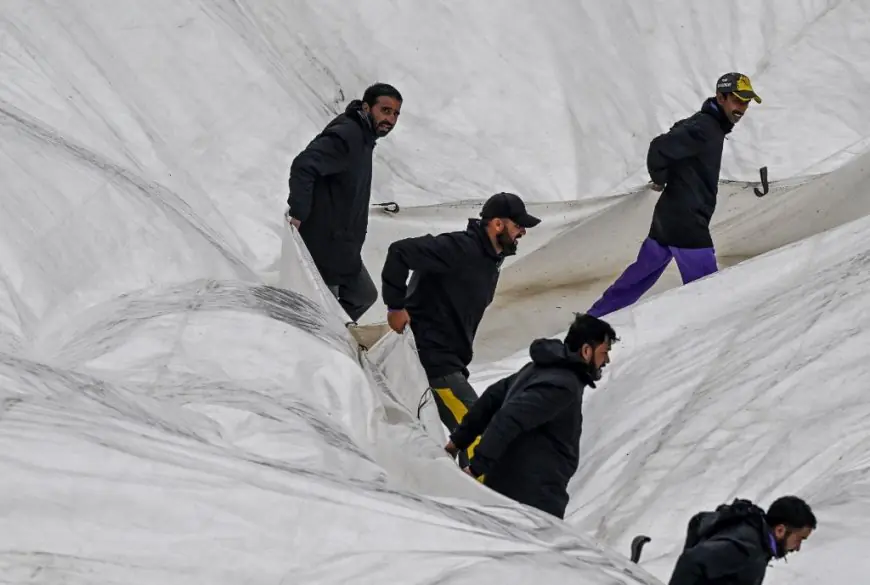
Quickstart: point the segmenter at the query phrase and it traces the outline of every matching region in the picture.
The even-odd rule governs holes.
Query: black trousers
[[[377,300],[377,290],[366,268],[364,265],[356,276],[344,278],[340,284],[327,284],[330,291],[337,299],[352,321],[356,323],[363,315]]]
[[[454,431],[478,397],[475,391],[462,372],[456,372],[448,375],[429,379],[429,384],[432,389],[441,421],[451,433]],[[474,449],[479,441],[478,437],[467,449],[459,453],[458,457],[460,465],[464,468],[473,455]]]

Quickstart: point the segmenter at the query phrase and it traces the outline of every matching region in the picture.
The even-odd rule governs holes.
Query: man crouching
[[[593,316],[578,314],[564,339],[536,339],[530,346],[531,361],[515,373],[492,384],[477,400],[452,434],[445,449],[453,456],[470,445],[479,435],[483,435],[465,471],[492,489],[514,500],[562,518],[568,502],[567,485],[577,468],[579,460],[579,444],[582,428],[582,403],[584,387],[594,387],[604,366],[608,363],[612,343],[618,341],[614,329],[607,323]]]

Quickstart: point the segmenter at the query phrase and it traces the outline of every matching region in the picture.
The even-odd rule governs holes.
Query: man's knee
[[[477,395],[462,373],[457,372],[429,380],[430,385],[439,400],[440,410],[457,424],[462,420],[477,398]]]
[[[338,298],[343,307],[353,321],[358,321],[369,308],[377,301],[378,293],[376,288],[367,271],[363,268],[359,274],[351,280],[347,280],[340,288]]]
[[[452,387],[457,399],[465,405],[466,409],[470,409],[474,403],[478,398],[478,396],[474,389],[465,377],[464,375],[458,374],[459,378],[453,385]]]
[[[359,307],[367,309],[373,305],[377,300],[378,296],[378,291],[371,277],[364,266],[349,289],[348,294],[350,300]]]
[[[378,298],[378,291],[372,279],[366,274],[366,278],[362,279],[363,281],[360,294],[360,303],[366,310],[375,304]]]
[[[360,319],[375,303],[378,297],[377,290],[374,285],[370,280],[366,279],[369,286],[363,285],[356,289],[351,297],[347,299],[348,304],[351,308],[349,312],[353,313],[354,322]]]

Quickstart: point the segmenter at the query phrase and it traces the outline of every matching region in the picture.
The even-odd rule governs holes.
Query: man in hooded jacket
[[[690,519],[683,551],[677,561],[668,585],[761,585],[769,562],[775,558],[784,558],[787,554],[800,550],[802,543],[816,527],[816,519],[808,504],[797,496],[784,496],[773,502],[766,513],[749,500],[736,499],[730,504],[722,504],[713,511],[699,512]]]
[[[671,260],[675,258],[684,285],[718,271],[714,247],[709,227],[716,206],[721,162],[725,138],[744,115],[751,100],[761,103],[761,99],[754,91],[748,77],[735,71],[719,77],[716,88],[716,95],[705,100],[700,110],[688,118],[676,122],[668,132],[651,140],[647,157],[647,166],[653,190],[663,191],[656,205],[648,236],[641,245],[637,258],[588,310],[589,314],[601,317],[633,304],[657,282]]]
[[[567,486],[579,464],[579,443],[582,430],[582,404],[584,387],[594,387],[609,359],[610,346],[618,339],[609,323],[588,315],[577,315],[564,340],[539,338],[530,345],[531,360],[517,372],[498,381],[487,388],[452,433],[445,448],[453,457],[482,435],[465,472],[507,497],[563,519],[568,501]]]
[[[402,96],[392,85],[377,83],[367,88],[361,100],[354,100],[317,135],[293,161],[290,169],[288,202],[290,222],[296,227],[325,283],[354,323],[377,301],[377,290],[362,261],[361,251],[366,237],[371,194],[373,150],[377,140],[389,134],[397,122],[402,104]]]

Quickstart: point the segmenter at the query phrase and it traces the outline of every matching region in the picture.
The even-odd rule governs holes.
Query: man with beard
[[[421,363],[427,375],[442,422],[451,432],[477,397],[467,379],[469,375],[467,367],[472,360],[474,336],[486,309],[493,300],[503,259],[516,253],[518,241],[528,229],[539,224],[541,220],[527,213],[523,200],[515,194],[502,192],[491,196],[483,206],[480,220],[471,219],[464,231],[414,237],[396,241],[390,245],[382,272],[382,297],[388,309],[387,321],[390,327],[401,334],[409,323],[414,335]],[[410,271],[415,273],[406,285]]]
[[[377,140],[389,134],[397,122],[402,104],[402,96],[392,85],[377,83],[366,89],[361,100],[352,100],[343,113],[334,118],[292,162],[289,180],[289,222],[297,228],[326,284],[353,322],[357,321],[377,299],[377,290],[362,261],[361,253],[367,230],[371,191],[373,150]]]
[[[579,464],[579,443],[582,430],[582,401],[585,386],[594,387],[609,359],[612,344],[619,340],[609,324],[595,317],[577,314],[564,339],[536,339],[530,346],[531,361],[515,373],[489,386],[472,407],[452,434],[445,448],[452,456],[482,436],[465,471],[504,496],[562,518],[569,499],[567,485]]]
[[[816,519],[809,505],[797,496],[784,496],[773,502],[766,513],[749,500],[735,499],[732,504],[722,504],[714,511],[699,512],[689,521],[684,549],[674,568],[668,585],[713,585],[724,583],[731,585],[761,585],[769,562],[772,558],[781,559],[791,552],[800,551],[802,542],[816,529]]]
[[[716,206],[721,161],[725,137],[744,116],[751,100],[761,103],[761,98],[755,93],[747,76],[731,71],[717,81],[716,95],[705,100],[699,112],[674,124],[670,130],[652,140],[647,157],[647,166],[653,190],[663,191],[656,205],[648,237],[642,243],[637,258],[589,309],[588,314],[603,316],[633,304],[657,282],[671,260],[675,257],[684,285],[718,271],[709,225]]]

